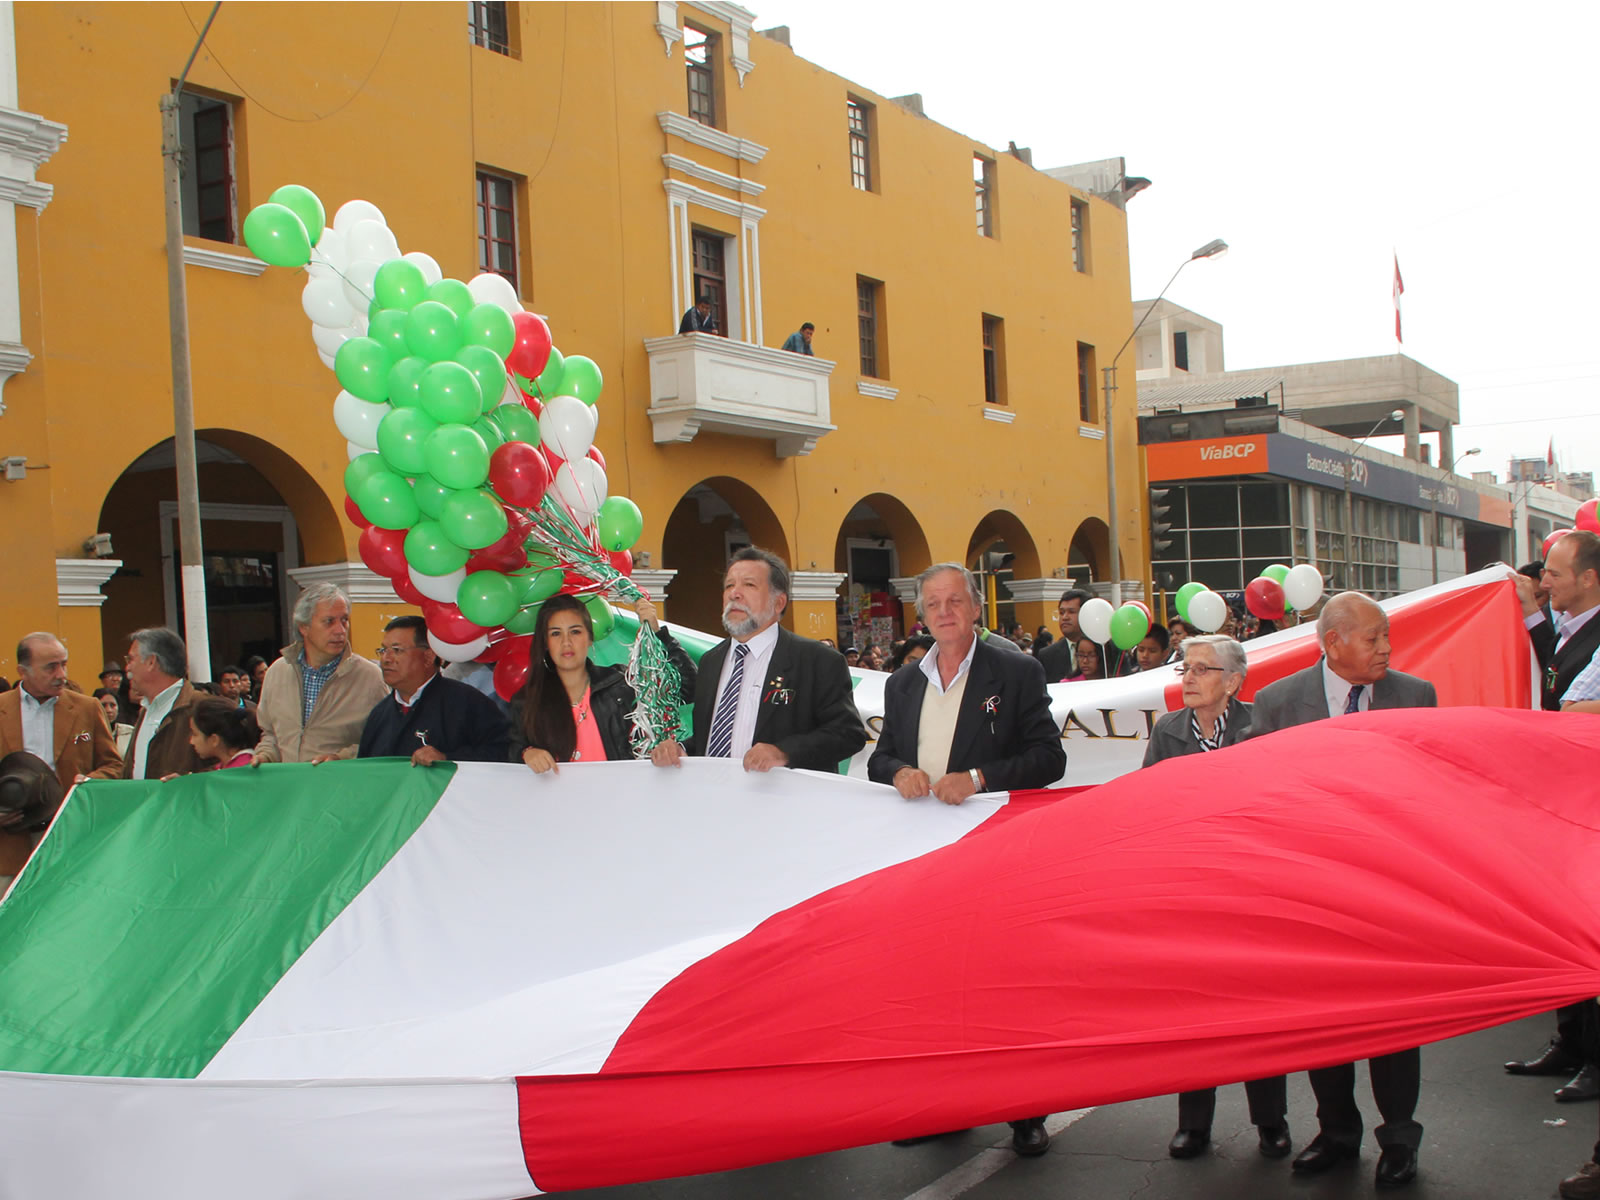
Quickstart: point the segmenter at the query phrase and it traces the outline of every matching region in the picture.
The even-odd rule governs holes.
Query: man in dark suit
[[[883,724],[867,770],[872,781],[892,784],[907,800],[929,795],[956,806],[974,793],[1045,787],[1059,780],[1067,760],[1059,729],[1052,718],[1043,667],[1032,656],[999,650],[977,635],[974,624],[981,607],[981,593],[973,575],[959,564],[940,562],[917,577],[917,607],[937,643],[917,665],[896,671],[885,686]],[[1028,1156],[1043,1154],[1051,1141],[1042,1116],[1012,1122],[1014,1150]]]
[[[1078,615],[1083,603],[1092,597],[1084,589],[1072,588],[1064,592],[1059,600],[1057,614],[1060,637],[1035,655],[1044,669],[1047,683],[1060,682],[1077,674],[1076,645],[1081,636]]]
[[[384,681],[393,691],[371,709],[359,741],[357,757],[409,757],[416,767],[446,761],[505,762],[508,756],[509,728],[505,717],[494,703],[472,685],[440,675],[438,659],[427,640],[425,619],[419,616],[404,616],[388,622],[377,657]]]
[[[1379,605],[1361,592],[1342,592],[1327,601],[1316,625],[1324,656],[1317,664],[1265,686],[1255,697],[1249,737],[1254,738],[1282,728],[1369,710],[1437,706],[1436,690],[1428,681],[1389,669],[1389,619]],[[1368,1060],[1374,1097],[1385,1122],[1374,1131],[1382,1152],[1375,1174],[1379,1188],[1406,1186],[1415,1178],[1422,1126],[1413,1118],[1420,1088],[1420,1049],[1410,1049]],[[1344,1160],[1358,1158],[1364,1125],[1354,1097],[1355,1064],[1341,1064],[1308,1072],[1317,1101],[1320,1132],[1292,1164],[1295,1172],[1317,1174]]]
[[[787,767],[834,772],[866,743],[866,731],[853,701],[851,680],[843,656],[820,643],[790,633],[777,624],[788,602],[789,572],[782,560],[768,551],[749,546],[735,553],[725,573],[723,623],[730,636],[706,653],[700,661],[693,710],[693,732],[686,745],[671,740],[657,746],[650,757],[659,766],[679,765],[684,754],[739,758],[748,772]]]

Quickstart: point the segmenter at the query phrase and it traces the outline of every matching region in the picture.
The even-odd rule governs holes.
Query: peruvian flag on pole
[[[1394,260],[1394,270],[1392,294],[1395,313],[1395,336],[1398,343],[1403,343],[1401,315],[1401,298],[1404,291],[1404,287],[1396,253]]]

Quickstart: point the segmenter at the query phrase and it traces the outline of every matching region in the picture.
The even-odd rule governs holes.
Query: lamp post
[[[1116,363],[1184,268],[1195,260],[1215,257],[1225,254],[1229,247],[1223,239],[1214,239],[1193,252],[1190,257],[1182,262],[1113,357],[1109,365],[1103,367],[1103,399],[1107,464],[1109,581],[1110,587],[1110,602],[1115,608],[1121,604],[1121,580],[1119,547],[1120,525],[1118,514],[1116,452],[1113,424],[1113,403],[1116,390]]]
[[[1464,452],[1454,460],[1441,476],[1439,483],[1434,489],[1432,506],[1433,528],[1431,532],[1432,552],[1432,583],[1439,583],[1438,548],[1440,530],[1439,515],[1439,495],[1443,482],[1454,474],[1455,466],[1464,459],[1481,453],[1481,448],[1475,447]]]
[[[1355,573],[1353,505],[1350,489],[1351,468],[1347,467],[1344,473],[1343,489],[1344,545],[1344,582],[1348,588],[1354,585]],[[1366,434],[1356,440],[1356,450],[1352,452],[1352,459],[1357,456],[1363,444],[1388,422],[1403,422],[1405,414],[1403,409],[1395,408],[1379,420]]]

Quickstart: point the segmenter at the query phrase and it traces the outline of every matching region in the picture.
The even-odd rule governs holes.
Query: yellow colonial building
[[[404,249],[428,252],[452,278],[499,270],[549,322],[559,348],[594,358],[606,375],[598,436],[613,493],[632,496],[647,517],[638,572],[679,622],[716,629],[721,567],[730,549],[753,541],[794,565],[791,627],[810,636],[876,637],[901,630],[908,579],[935,560],[962,559],[997,580],[998,619],[1040,625],[1069,576],[1082,584],[1107,575],[1105,426],[1098,371],[1132,331],[1124,194],[1119,161],[1050,173],[929,119],[917,97],[887,98],[803,59],[735,3],[651,3],[224,4],[193,63],[183,97],[185,250],[212,662],[272,651],[290,637],[287,613],[300,584],[332,578],[357,599],[357,648],[373,646],[382,620],[407,609],[355,554],[356,530],[343,515],[346,445],[330,415],[339,384],[318,356],[300,300],[303,272],[265,267],[242,246],[243,216],[282,183],[307,185],[333,210],[353,197],[379,205]],[[16,635],[38,627],[61,633],[83,684],[140,624],[181,623],[159,101],[180,75],[210,4],[4,3],[0,149],[0,513],[6,544],[0,651],[6,675]],[[1116,422],[1123,575],[1142,576],[1143,496],[1130,371]],[[708,295],[721,336],[677,333],[682,315]],[[778,348],[807,321],[815,325],[812,358]]]

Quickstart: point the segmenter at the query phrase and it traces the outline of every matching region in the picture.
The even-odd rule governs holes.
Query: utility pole
[[[170,346],[173,391],[175,456],[179,533],[180,590],[184,613],[184,637],[188,654],[189,678],[196,683],[211,682],[207,605],[201,534],[182,222],[181,177],[182,170],[181,97],[187,74],[221,5],[215,4],[172,91],[161,98],[166,246],[168,271]]]

